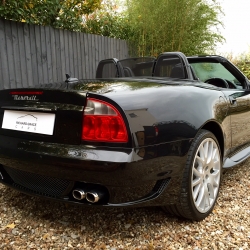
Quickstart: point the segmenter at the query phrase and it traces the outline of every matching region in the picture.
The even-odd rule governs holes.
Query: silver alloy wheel
[[[192,177],[191,182],[192,196],[194,204],[197,210],[201,213],[206,213],[215,203],[219,188],[220,184],[221,166],[220,155],[220,151],[218,146],[216,142],[211,138],[206,138],[201,142],[195,155],[193,164],[192,169]]]

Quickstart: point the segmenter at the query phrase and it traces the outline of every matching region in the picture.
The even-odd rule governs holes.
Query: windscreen
[[[220,63],[218,62],[193,62],[195,63],[190,63],[195,73],[199,79],[200,80],[204,82],[209,79],[214,78],[221,78],[230,82],[234,83],[235,87],[236,85],[238,89],[242,88],[242,85],[236,77]]]

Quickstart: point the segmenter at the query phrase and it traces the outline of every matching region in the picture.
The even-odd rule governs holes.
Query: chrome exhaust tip
[[[94,192],[87,192],[86,197],[87,201],[91,203],[95,203],[99,201],[100,199],[100,195],[99,197],[98,193]]]
[[[85,190],[79,189],[74,189],[72,192],[73,197],[77,200],[80,200],[85,199],[86,195],[87,194],[83,191]]]

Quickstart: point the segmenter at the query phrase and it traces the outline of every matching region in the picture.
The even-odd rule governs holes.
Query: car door
[[[250,146],[250,90],[247,89],[239,90],[228,89],[223,91],[227,98],[229,102],[229,113],[231,120],[231,131],[232,143],[232,147],[231,149],[232,153],[242,150],[248,146]]]
[[[229,104],[229,113],[231,121],[231,136],[232,140],[231,145],[231,155],[235,155],[234,161],[239,161],[245,157],[250,153],[250,148],[245,150],[250,144],[250,97],[249,80],[232,64],[226,60],[221,62],[221,63],[228,72],[230,72],[225,75],[224,80],[227,76],[227,81],[229,85],[229,88],[223,90],[224,93],[228,100]]]
[[[197,57],[191,57],[187,59],[193,68],[200,81],[216,86],[223,92],[228,104],[228,109],[227,120],[229,117],[231,132],[227,131],[228,135],[223,135],[231,139],[231,145],[226,145],[227,150],[226,155],[228,152],[231,160],[227,165],[227,167],[233,166],[250,155],[250,146],[248,150],[247,148],[250,144],[250,99],[249,80],[231,63],[225,58],[218,56],[201,56]]]

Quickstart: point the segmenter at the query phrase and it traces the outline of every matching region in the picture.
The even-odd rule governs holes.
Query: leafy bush
[[[219,42],[223,41],[223,38],[216,28],[221,25],[220,17],[222,13],[218,0],[135,0],[38,0],[0,0],[0,18],[41,25],[49,25],[53,27],[101,35],[126,40],[130,43],[130,56],[156,56],[165,51],[181,51],[187,55],[204,54],[213,50]]]
[[[82,27],[83,16],[91,13],[100,7],[101,3],[101,0],[89,0],[87,1],[77,0],[19,0],[4,0],[0,2],[0,18],[4,18],[10,20],[32,24],[45,25],[49,25],[56,28],[61,28],[76,31],[80,31]]]
[[[127,0],[128,9],[127,10],[130,24],[133,29],[132,35],[129,38],[137,48],[137,55],[142,56],[155,56],[164,51],[180,51],[188,55],[203,54],[210,51],[213,51],[217,44],[224,40],[220,33],[215,29],[221,25],[220,16],[223,14],[218,0],[209,1],[199,0]]]
[[[119,7],[117,2],[113,0],[103,0],[100,8],[95,10],[94,12],[90,14],[85,16],[85,19],[82,25],[82,32],[106,36],[119,39],[128,40],[130,36],[131,31],[131,27],[128,19],[125,13],[118,11]]]

